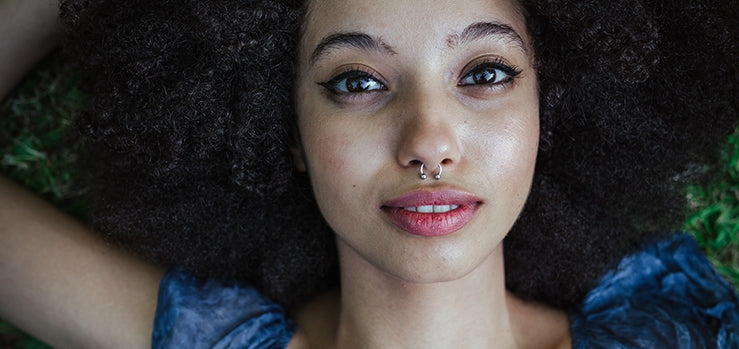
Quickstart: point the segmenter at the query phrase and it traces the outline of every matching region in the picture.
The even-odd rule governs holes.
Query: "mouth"
[[[382,204],[381,210],[387,214],[390,221],[401,229],[409,233],[420,236],[441,236],[450,234],[460,229],[472,220],[482,202],[478,197],[463,191],[446,189],[432,192],[424,191],[417,191],[405,194]]]

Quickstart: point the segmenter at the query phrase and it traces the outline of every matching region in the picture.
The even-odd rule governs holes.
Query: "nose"
[[[399,103],[404,106],[402,113],[404,122],[400,134],[400,140],[398,144],[397,159],[399,166],[421,172],[426,171],[436,175],[443,169],[445,174],[453,170],[454,166],[461,158],[461,148],[458,125],[459,115],[455,115],[454,102],[443,94],[420,90],[408,94],[405,101]],[[424,169],[419,168],[424,163]]]

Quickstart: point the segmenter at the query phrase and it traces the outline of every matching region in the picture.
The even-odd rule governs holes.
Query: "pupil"
[[[474,75],[475,81],[479,83],[487,83],[494,80],[495,76],[495,72],[490,69],[486,69],[480,72],[479,72]]]
[[[348,91],[353,92],[359,92],[366,91],[369,86],[372,83],[365,78],[363,78],[359,77],[361,78],[356,78],[348,79],[346,83]]]

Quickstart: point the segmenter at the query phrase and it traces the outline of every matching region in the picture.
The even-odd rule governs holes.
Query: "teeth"
[[[410,207],[404,207],[403,209],[407,211],[413,212],[426,213],[444,213],[458,208],[460,205],[422,205],[424,206]]]

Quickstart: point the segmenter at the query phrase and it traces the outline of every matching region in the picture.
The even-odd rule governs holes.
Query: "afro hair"
[[[200,277],[251,281],[267,296],[288,307],[323,289],[337,286],[337,261],[332,232],[321,217],[305,175],[294,171],[289,150],[292,141],[294,61],[305,7],[300,1],[225,0],[216,2],[188,0],[68,1],[62,5],[62,16],[70,31],[65,49],[85,76],[85,86],[93,97],[90,107],[76,122],[87,142],[92,225],[112,240],[164,264],[179,264]],[[604,272],[646,239],[673,231],[681,221],[685,206],[684,188],[717,153],[717,148],[736,127],[737,107],[739,5],[729,1],[678,1],[618,0],[602,2],[527,0],[523,3],[534,44],[540,89],[541,140],[533,188],[521,216],[504,242],[507,288],[524,298],[566,309],[574,308]]]

